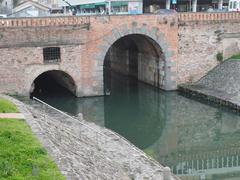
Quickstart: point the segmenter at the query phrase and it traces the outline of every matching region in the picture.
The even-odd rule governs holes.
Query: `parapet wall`
[[[30,18],[8,19],[1,19],[0,22],[0,28],[3,27],[28,27],[45,26],[52,26],[71,25],[86,25],[90,23],[90,17],[88,16],[83,16],[79,17],[75,16],[59,16],[55,17],[48,17],[34,18]]]
[[[199,24],[205,23],[203,24],[210,23],[228,22],[240,22],[240,13],[236,12],[231,12],[233,13],[227,12],[225,13],[178,13],[178,19],[179,25],[183,25],[187,23],[197,23],[195,24],[201,23]]]
[[[50,26],[71,25],[80,25],[89,24],[90,22],[90,16],[59,16],[55,17],[51,17],[31,18],[26,18],[12,19],[14,18],[6,19],[1,19],[0,22],[0,27],[14,27],[45,26]],[[188,13],[178,13],[178,22],[179,24],[192,22],[199,23],[208,22],[217,23],[220,21],[235,22],[239,22],[240,20],[240,14],[239,12],[235,12],[229,13],[230,12],[222,13],[192,13],[186,12]]]

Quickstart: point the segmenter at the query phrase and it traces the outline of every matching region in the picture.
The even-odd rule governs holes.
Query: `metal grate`
[[[53,63],[60,62],[60,56],[61,58],[60,49],[59,47],[46,47],[48,48],[43,48],[43,53],[44,63]]]

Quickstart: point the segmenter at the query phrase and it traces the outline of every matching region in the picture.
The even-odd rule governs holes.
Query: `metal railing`
[[[94,131],[95,132],[105,137],[107,137],[106,135],[91,127],[83,123],[75,118],[60,110],[54,107],[39,99],[35,97],[33,97],[33,101],[34,100],[43,104],[60,113],[75,121],[76,121],[87,128]]]

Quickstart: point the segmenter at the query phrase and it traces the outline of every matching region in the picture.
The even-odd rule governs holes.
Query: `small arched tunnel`
[[[50,70],[52,71],[47,71],[39,75],[34,81],[31,86],[30,92],[30,96],[38,96],[36,97],[43,96],[52,96],[64,94],[70,94],[76,95],[76,85],[72,77],[66,73],[62,71],[56,70]]]
[[[137,78],[139,80],[157,87],[161,88],[163,85],[163,76],[164,66],[164,55],[158,43],[149,37],[144,35],[136,34],[131,34],[133,35],[128,35],[121,38],[115,42],[113,44],[109,49],[105,57],[104,64],[105,69],[114,71],[119,73]]]

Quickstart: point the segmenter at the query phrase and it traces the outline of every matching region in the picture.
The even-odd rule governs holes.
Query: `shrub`
[[[224,61],[223,60],[223,53],[219,52],[218,52],[216,56],[217,60],[220,62]]]

